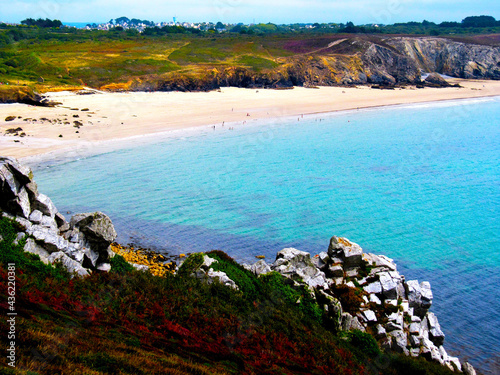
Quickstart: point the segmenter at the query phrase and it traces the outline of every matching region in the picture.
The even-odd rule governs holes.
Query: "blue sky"
[[[456,1],[444,0],[353,0],[347,1],[313,0],[308,1],[300,0],[188,0],[181,1],[157,0],[12,0],[0,0],[0,21],[9,22],[19,22],[26,18],[42,18],[59,19],[64,22],[104,22],[122,16],[158,21],[170,21],[175,15],[179,21],[206,21],[234,23],[241,22],[247,23],[256,22],[290,23],[301,22],[343,22],[352,21],[356,24],[375,23],[388,24],[398,22],[429,20],[438,23],[444,21],[460,21],[468,15],[491,15],[498,19],[500,18],[500,6],[497,0],[460,0]]]

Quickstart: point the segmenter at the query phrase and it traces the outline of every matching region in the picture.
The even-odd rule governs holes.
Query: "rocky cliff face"
[[[435,72],[448,75],[454,77],[472,79],[500,79],[500,47],[494,47],[482,45],[460,43],[444,38],[390,38],[387,42],[404,55],[408,57],[417,68],[425,72]]]
[[[206,91],[228,86],[250,88],[283,88],[297,86],[329,86],[367,84],[376,84],[389,86],[411,84],[427,84],[420,79],[423,73],[439,73],[459,78],[490,79],[500,79],[500,47],[463,43],[443,38],[425,37],[371,37],[355,36],[339,40],[311,53],[299,54],[282,59],[276,68],[257,72],[241,66],[224,68],[216,67],[195,75],[174,73],[153,82],[147,81],[136,82],[129,88],[133,90],[186,91]]]

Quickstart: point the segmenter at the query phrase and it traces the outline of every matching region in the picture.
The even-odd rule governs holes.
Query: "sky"
[[[444,21],[460,21],[468,15],[490,15],[500,20],[500,5],[498,0],[353,0],[346,1],[324,0],[193,0],[71,0],[0,0],[0,21],[17,23],[26,18],[41,18],[58,19],[64,22],[94,22],[99,23],[123,16],[154,21],[171,21],[175,15],[178,21],[194,22],[207,21],[229,23],[269,23],[283,24],[296,23],[329,22],[344,23],[351,21],[357,24],[389,24],[400,22],[429,20],[438,23]]]

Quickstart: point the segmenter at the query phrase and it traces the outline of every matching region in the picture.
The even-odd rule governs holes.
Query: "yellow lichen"
[[[127,262],[142,265],[149,267],[149,271],[155,276],[163,277],[174,272],[175,268],[175,263],[171,262],[166,264],[163,263],[165,258],[162,254],[158,254],[144,249],[135,249],[132,247],[128,248],[114,242],[111,246],[111,250],[117,254],[122,256]]]

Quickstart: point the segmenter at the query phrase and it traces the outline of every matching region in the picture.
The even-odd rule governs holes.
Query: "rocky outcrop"
[[[23,230],[18,235],[19,241],[26,236],[25,251],[38,255],[43,262],[48,263],[60,262],[72,275],[85,276],[96,270],[110,270],[109,259],[113,254],[108,247],[117,235],[109,217],[100,212],[74,215],[69,224],[61,213],[60,214],[50,198],[39,192],[30,169],[12,158],[0,157],[0,208],[2,216],[15,220]]]
[[[275,271],[292,280],[298,286],[302,285],[308,287],[331,321],[340,330],[359,330],[372,333],[378,341],[381,348],[410,356],[421,356],[446,366],[455,371],[472,368],[468,363],[461,364],[458,358],[448,355],[443,345],[445,337],[435,314],[430,311],[433,299],[430,283],[424,281],[408,280],[397,271],[397,267],[393,260],[385,256],[365,253],[359,245],[341,237],[333,236],[330,241],[328,249],[312,258],[310,254],[293,248],[284,249],[278,253],[275,262],[266,267],[262,260],[245,267],[257,274],[262,274],[266,271]],[[350,300],[353,296],[361,296],[354,310]],[[350,293],[351,297],[345,298]]]
[[[414,65],[423,72],[435,72],[459,78],[474,79],[500,79],[500,47],[496,47],[459,42],[444,38],[431,37],[417,38],[401,37],[403,38],[387,38],[386,42],[401,53],[410,58]]]
[[[429,86],[434,87],[447,87],[451,86],[440,74],[436,73],[431,73],[425,78],[424,83],[425,83]]]
[[[276,67],[256,71],[249,67],[241,66],[216,66],[203,72],[189,73],[172,72],[154,80],[135,80],[128,89],[135,91],[151,90],[156,91],[207,91],[227,87],[260,88],[290,88],[294,86],[312,87],[372,84],[379,88],[390,87],[397,85],[422,85],[421,75],[425,73],[438,73],[459,78],[490,79],[500,79],[500,47],[458,42],[450,39],[433,37],[401,37],[369,35],[365,36],[354,35],[333,43],[325,38],[323,48],[306,53],[297,54],[274,61]],[[447,87],[439,75],[432,74],[425,84],[434,87]]]

